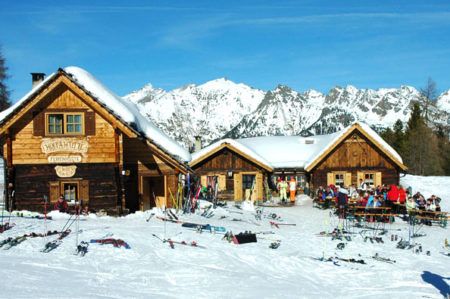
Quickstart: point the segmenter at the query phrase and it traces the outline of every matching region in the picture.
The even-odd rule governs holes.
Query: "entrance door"
[[[246,174],[242,175],[242,183],[244,198],[244,200],[249,200],[249,199],[253,202],[255,201],[257,197],[256,186],[256,180],[255,182],[256,177],[255,175],[251,175]]]
[[[164,177],[163,176],[159,177],[143,177],[143,192],[142,196],[143,200],[143,210],[147,210],[157,206],[161,206],[161,203],[165,196],[164,191]]]

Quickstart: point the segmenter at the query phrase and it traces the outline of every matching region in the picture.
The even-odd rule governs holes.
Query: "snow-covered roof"
[[[324,146],[321,150],[317,152],[305,166],[306,169],[319,158],[323,154],[328,151],[331,146],[340,139],[340,138],[351,130],[355,124],[359,125],[361,128],[385,150],[401,163],[403,163],[402,159],[398,153],[388,144],[368,125],[361,122],[357,122],[353,124],[336,133],[332,134],[334,136],[330,139],[328,144]]]
[[[228,144],[236,149],[260,163],[264,164],[270,168],[274,167],[264,158],[258,153],[249,147],[243,144],[239,140],[227,139],[223,139],[212,144],[192,154],[192,162],[196,162],[200,158],[214,151],[223,145]]]
[[[258,137],[238,139],[234,140],[230,139],[221,140],[192,154],[193,161],[203,157],[223,144],[228,143],[256,160],[261,162],[274,168],[289,168],[306,169],[335,144],[339,139],[350,131],[357,124],[375,141],[387,152],[401,163],[403,163],[401,158],[395,150],[390,146],[373,130],[368,125],[358,122],[336,133],[325,135],[318,135],[309,137],[291,136],[276,136]]]
[[[78,85],[87,92],[123,122],[129,125],[134,124],[137,131],[161,149],[171,155],[180,162],[183,163],[190,161],[191,157],[189,153],[175,141],[168,136],[159,129],[145,117],[140,113],[136,105],[128,100],[121,98],[101,83],[101,82],[88,72],[81,68],[73,66],[63,69],[71,78]],[[14,105],[0,114],[0,123],[9,115],[15,111],[45,84],[57,74],[55,72],[38,85]]]
[[[330,141],[336,134],[307,137],[293,136],[277,136],[259,137],[239,139],[237,141],[260,155],[270,162],[274,168],[305,168],[305,165],[310,162],[313,156],[320,150],[328,145]]]

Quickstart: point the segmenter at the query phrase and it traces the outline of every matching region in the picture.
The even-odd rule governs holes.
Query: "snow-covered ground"
[[[273,234],[258,234],[258,242],[238,245],[222,240],[222,234],[205,232],[199,233],[175,223],[164,222],[153,217],[147,222],[151,211],[118,218],[90,215],[80,221],[80,242],[100,238],[108,233],[127,242],[132,249],[115,248],[111,245],[90,244],[87,254],[83,257],[73,255],[76,237],[75,232],[65,238],[61,246],[49,253],[40,252],[46,241],[54,240],[56,236],[29,239],[9,250],[0,249],[0,274],[2,278],[1,298],[33,297],[38,298],[220,298],[296,298],[351,297],[378,298],[383,295],[392,298],[440,298],[449,293],[450,267],[450,257],[442,255],[445,237],[450,239],[449,229],[436,226],[422,228],[419,232],[427,235],[411,240],[422,245],[422,252],[415,253],[418,245],[412,249],[396,249],[396,241],[391,241],[391,234],[408,240],[409,230],[407,223],[398,218],[395,223],[386,225],[387,233],[380,236],[385,243],[365,242],[363,236],[372,236],[374,231],[352,228],[351,241],[341,241],[315,235],[322,231],[331,231],[339,225],[339,218],[331,215],[329,210],[320,210],[312,207],[311,200],[305,196],[298,196],[299,204],[293,207],[264,208],[263,213],[268,217],[273,212],[281,217],[280,223],[295,223],[296,226],[271,227],[269,218],[255,219],[255,213],[249,209],[238,209],[233,206],[216,209],[213,217],[207,218],[197,215],[180,215],[181,219],[192,222],[224,226],[236,234],[247,230],[255,232],[273,232]],[[406,176],[401,183],[427,195],[434,193],[441,197],[443,210],[450,211],[450,177],[435,177],[431,178]],[[61,229],[69,216],[52,212],[53,220],[45,222],[37,219],[11,218],[16,226],[0,235],[0,239],[32,232]],[[206,249],[176,244],[174,250],[151,234],[176,240],[195,241]],[[367,264],[351,263],[343,261],[325,262],[318,260],[322,256],[349,259],[364,260]],[[397,261],[389,263],[372,259],[375,254]],[[275,240],[281,240],[278,250],[268,247]],[[337,249],[337,243],[347,244],[343,250]]]

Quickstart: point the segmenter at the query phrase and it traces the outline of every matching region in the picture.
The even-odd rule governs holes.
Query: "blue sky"
[[[12,102],[19,99],[32,88],[30,72],[53,73],[60,67],[75,65],[86,69],[119,95],[124,95],[150,82],[156,87],[171,89],[191,83],[199,84],[222,77],[265,90],[273,89],[279,84],[287,85],[298,91],[313,89],[326,93],[335,85],[344,86],[350,84],[360,88],[385,88],[409,85],[418,88],[424,86],[429,76],[434,79],[440,92],[450,88],[450,1],[225,1],[12,1],[1,1],[0,22],[0,43],[9,71],[10,78],[7,83],[12,92]]]

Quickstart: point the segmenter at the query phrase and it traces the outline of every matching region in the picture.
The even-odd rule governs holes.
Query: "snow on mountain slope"
[[[252,88],[244,84],[238,84],[222,78],[197,86],[193,84],[169,91],[154,88],[150,83],[142,89],[129,94],[125,97],[138,103],[146,115],[164,131],[187,147],[191,147],[195,136],[202,136],[204,144],[208,144],[220,138],[237,138],[276,135],[305,135],[329,134],[342,129],[356,121],[361,121],[376,127],[391,127],[399,119],[405,123],[409,118],[413,104],[419,100],[420,94],[414,87],[402,86],[398,88],[360,89],[350,85],[343,87],[336,86],[326,95],[313,90],[300,93],[286,86],[279,85],[275,89],[266,92]],[[430,107],[430,116],[432,123],[449,126],[450,112],[450,90],[445,92],[438,98],[436,106]]]
[[[177,140],[183,142],[187,148],[194,142],[195,136],[201,136],[205,142],[209,142],[224,135],[243,118],[243,116],[255,110],[262,100],[265,93],[260,90],[252,88],[244,84],[237,84],[225,78],[221,78],[198,86],[191,84],[165,93],[160,89],[155,89],[147,84],[146,90],[136,91],[125,97],[139,104],[146,115],[161,128]]]

